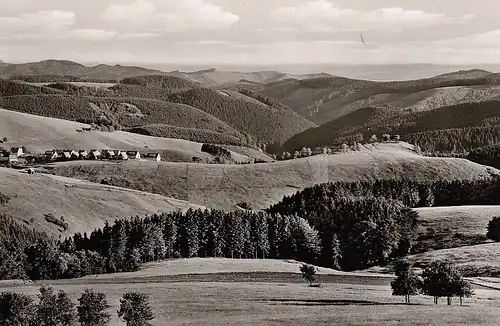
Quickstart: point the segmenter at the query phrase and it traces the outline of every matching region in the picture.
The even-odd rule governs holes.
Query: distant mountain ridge
[[[43,60],[45,61],[16,64],[5,64],[0,66],[0,78],[13,79],[29,79],[29,81],[48,82],[55,81],[50,79],[55,76],[64,77],[73,81],[113,81],[117,82],[123,79],[128,78],[147,75],[165,75],[182,78],[204,87],[213,87],[228,83],[236,83],[243,80],[260,83],[267,83],[291,78],[296,79],[303,79],[319,77],[332,76],[327,74],[290,74],[274,71],[243,72],[218,70],[214,68],[207,69],[191,72],[182,72],[178,70],[169,72],[135,66],[115,65],[100,64],[93,66],[87,66],[76,62],[64,60]],[[40,77],[37,81],[35,77]]]
[[[43,61],[21,64],[8,64],[0,68],[0,77],[5,78],[15,78],[39,76],[68,76],[90,81],[118,81],[124,78],[145,75],[165,74],[162,71],[133,66],[127,66],[115,65],[113,66],[102,64],[90,67],[75,62],[64,60],[47,60]]]

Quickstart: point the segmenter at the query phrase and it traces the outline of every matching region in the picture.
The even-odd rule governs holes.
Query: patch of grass
[[[431,250],[445,249],[450,248],[480,244],[488,241],[486,235],[488,222],[495,216],[500,215],[500,206],[461,206],[457,207],[440,207],[420,208],[416,209],[419,213],[420,217],[418,222],[419,226],[417,233],[418,240],[414,249],[415,253]]]
[[[498,291],[478,289],[474,298],[465,300],[465,306],[460,307],[455,300],[453,306],[445,306],[443,302],[438,306],[432,305],[432,298],[420,296],[411,299],[415,304],[405,306],[400,297],[393,297],[389,286],[343,284],[338,283],[324,284],[320,289],[313,289],[302,283],[256,283],[234,282],[230,283],[212,282],[105,284],[94,285],[90,282],[86,284],[73,285],[55,284],[54,290],[64,289],[74,301],[85,288],[92,287],[106,293],[111,306],[109,310],[112,316],[111,326],[121,325],[116,316],[120,298],[125,291],[136,290],[150,295],[153,309],[156,315],[153,325],[286,325],[386,325],[390,324],[421,325],[496,325],[500,316]],[[35,298],[40,284],[24,286],[9,286],[6,290],[25,293]]]

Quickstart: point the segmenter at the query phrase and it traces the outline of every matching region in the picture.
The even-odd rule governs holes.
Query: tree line
[[[405,205],[412,208],[418,207],[476,205],[500,205],[500,177],[493,175],[489,178],[470,180],[444,180],[422,181],[398,179],[390,179],[371,181],[333,182],[316,185],[299,192],[291,196],[285,196],[282,201],[270,207],[267,211],[271,213],[276,212],[283,214],[297,214],[307,219],[309,214],[313,214],[322,208],[323,203],[333,198],[358,197],[369,197],[393,199],[401,202]]]
[[[104,326],[110,324],[109,304],[104,293],[94,291],[87,288],[78,299],[78,306],[73,302],[65,291],[61,290],[55,293],[53,287],[44,285],[40,289],[37,303],[30,297],[24,294],[13,292],[0,292],[0,325],[17,326],[72,326],[77,322],[82,326]],[[149,300],[149,296],[143,293],[132,291],[124,294],[120,300],[120,306],[117,312],[118,317],[124,321],[127,326],[144,326],[153,325],[149,322],[155,318]]]
[[[307,223],[303,218],[295,216],[273,216],[263,213],[256,213],[248,211],[228,212],[213,210],[190,210],[184,213],[155,214],[142,219],[137,217],[130,219],[117,220],[111,225],[107,223],[102,229],[97,229],[89,235],[78,233],[61,241],[56,242],[43,233],[37,232],[6,218],[0,219],[0,236],[0,279],[47,279],[72,278],[96,274],[137,270],[142,263],[165,259],[199,257],[254,258],[273,258],[294,259],[314,262],[320,251],[321,245],[318,232]]]

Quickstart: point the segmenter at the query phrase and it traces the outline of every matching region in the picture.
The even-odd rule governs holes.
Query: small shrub
[[[300,270],[302,274],[302,276],[305,280],[309,281],[309,286],[313,286],[313,282],[315,281],[315,277],[317,270],[314,266],[306,264],[302,264],[304,265],[301,265]]]
[[[9,196],[2,193],[0,193],[0,205],[4,205],[4,204],[8,203],[8,202],[11,198]]]
[[[249,203],[245,202],[241,202],[237,204],[237,206],[243,209],[248,210],[252,210],[251,205]]]
[[[487,229],[487,238],[492,240],[496,242],[500,242],[500,217],[493,217],[489,222]]]
[[[53,214],[51,213],[47,213],[49,214],[44,214],[45,220],[50,223],[51,223],[60,227],[65,231],[68,230],[69,226],[64,220],[64,218],[62,215],[60,219],[55,218]]]

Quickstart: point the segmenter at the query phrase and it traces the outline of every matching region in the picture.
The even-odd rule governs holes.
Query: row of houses
[[[160,162],[161,160],[161,154],[155,152],[142,154],[138,151],[106,150],[91,149],[90,151],[84,150],[73,150],[69,149],[63,150],[59,150],[55,149],[46,151],[44,154],[39,155],[27,153],[25,147],[15,147],[8,151],[0,147],[0,163],[21,164],[29,163],[46,162],[78,160],[98,160],[102,159],[113,160],[146,160]]]
[[[159,162],[161,161],[161,154],[157,153],[147,153],[143,155],[138,151],[107,150],[90,149],[90,151],[82,150],[52,150],[46,151],[44,155],[46,159],[50,161],[73,160],[97,160],[101,159],[114,160],[141,160],[141,159]]]

